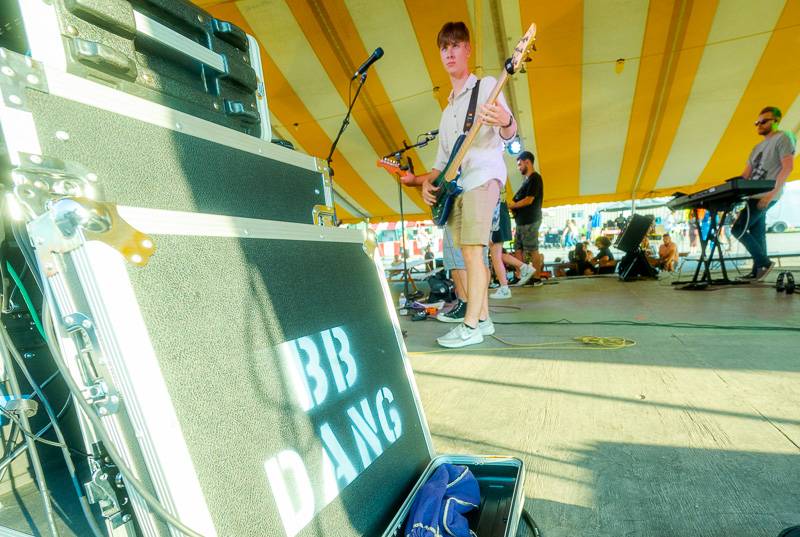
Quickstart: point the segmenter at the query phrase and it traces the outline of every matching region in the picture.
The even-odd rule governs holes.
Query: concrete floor
[[[537,288],[513,289],[513,299],[492,302],[498,337],[520,344],[554,343],[571,349],[512,348],[492,338],[470,349],[441,351],[433,340],[452,326],[434,321],[414,322],[402,317],[401,323],[408,332],[407,345],[436,449],[441,453],[507,454],[522,458],[527,466],[526,505],[547,537],[587,536],[600,537],[639,536],[774,537],[786,526],[800,524],[800,409],[800,296],[779,294],[768,284],[695,291],[675,290],[669,280],[623,283],[613,277],[563,281]],[[636,326],[501,324],[507,322],[562,320],[581,322],[616,320],[641,322],[793,327],[796,331],[734,330]],[[572,338],[585,335],[622,337],[636,341],[633,347],[616,350],[581,349]]]

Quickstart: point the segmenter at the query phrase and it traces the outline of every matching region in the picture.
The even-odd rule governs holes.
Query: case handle
[[[164,25],[134,10],[134,16],[137,34],[146,37],[181,54],[197,61],[223,74],[227,73],[226,62],[223,56],[212,51]]]

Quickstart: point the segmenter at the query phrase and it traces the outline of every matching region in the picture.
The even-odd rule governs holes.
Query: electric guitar
[[[446,223],[456,197],[463,191],[458,181],[461,172],[460,166],[483,123],[479,114],[476,113],[475,121],[467,133],[462,134],[456,139],[448,162],[432,184],[440,189],[436,193],[436,201],[431,208],[433,220],[436,225],[442,226]],[[488,98],[484,104],[494,104],[507,81],[509,76],[517,72],[533,50],[536,32],[536,24],[531,24],[528,30],[516,45],[513,55],[505,63],[505,68]]]
[[[406,164],[403,164],[400,160],[393,157],[383,157],[377,161],[376,165],[384,169],[392,175],[401,176],[407,171],[411,170],[413,174],[413,165],[409,156],[406,156]]]

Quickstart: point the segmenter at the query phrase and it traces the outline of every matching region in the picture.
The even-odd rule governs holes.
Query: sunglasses
[[[758,120],[754,122],[755,127],[756,126],[759,126],[771,121],[775,121],[775,118],[766,118],[764,119]]]

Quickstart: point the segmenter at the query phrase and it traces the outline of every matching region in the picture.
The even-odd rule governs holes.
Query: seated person
[[[600,235],[595,241],[595,244],[598,249],[597,253],[591,260],[593,272],[597,274],[611,274],[615,272],[617,263],[610,249],[611,245],[611,241],[608,237]]]
[[[590,257],[586,250],[584,243],[578,242],[575,246],[574,250],[570,251],[568,255],[570,263],[563,263],[555,267],[557,276],[571,276],[590,275],[594,273],[590,261]]]
[[[640,245],[640,249],[646,258],[649,264],[654,267],[658,265],[658,259],[657,252],[654,246],[650,245],[649,240],[646,236],[642,241]]]
[[[662,238],[662,243],[659,248],[659,257],[656,266],[666,271],[672,272],[679,258],[677,246],[672,240],[669,234],[665,233]]]

